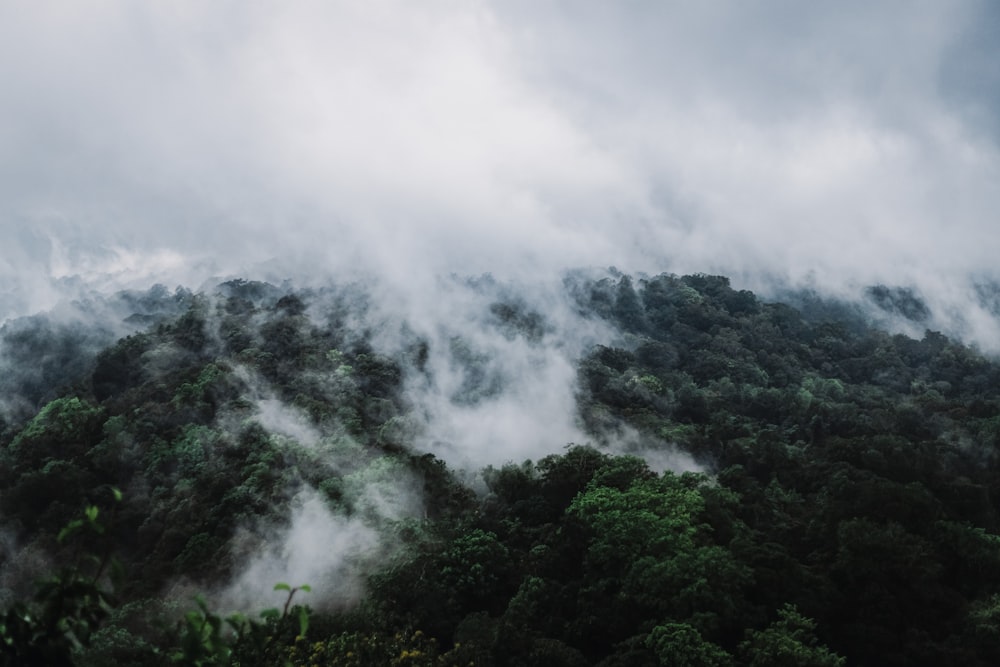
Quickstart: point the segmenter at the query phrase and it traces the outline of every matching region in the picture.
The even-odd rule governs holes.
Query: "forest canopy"
[[[916,338],[885,329],[887,315],[920,324],[927,310],[913,291],[876,285],[867,294],[881,314],[804,291],[771,302],[713,275],[568,274],[561,293],[579,338],[571,378],[578,443],[555,442],[532,458],[472,467],[436,442],[425,392],[443,395],[433,409],[477,415],[518,391],[519,378],[502,354],[517,352],[528,366],[567,346],[559,338],[568,327],[529,296],[488,278],[464,281],[476,324],[435,336],[379,312],[363,284],[303,289],[235,279],[205,293],[157,289],[113,297],[115,322],[68,323],[41,316],[6,323],[0,332],[0,390],[0,664],[155,665],[159,664],[308,665],[1000,665],[1000,363],[930,329]]]

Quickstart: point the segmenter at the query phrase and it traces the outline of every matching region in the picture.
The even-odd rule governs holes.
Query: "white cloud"
[[[316,591],[318,597],[314,599],[304,592],[299,594],[294,603],[321,607],[346,605],[357,600],[363,592],[366,574],[374,558],[385,548],[375,527],[355,518],[332,513],[316,493],[308,490],[302,492],[293,499],[293,507],[288,526],[280,530],[271,530],[271,535],[255,548],[255,555],[236,579],[220,596],[220,604],[234,609],[251,610],[267,606],[280,607],[287,593],[273,592],[274,585],[281,583],[296,587],[306,585]]]
[[[0,136],[4,235],[28,224],[94,255],[83,267],[92,273],[109,247],[107,274],[121,276],[122,255],[177,252],[190,260],[174,274],[196,284],[189,272],[240,272],[272,257],[295,267],[309,261],[397,272],[515,272],[579,265],[751,272],[765,267],[796,278],[816,269],[828,280],[865,279],[925,263],[952,273],[991,269],[998,149],[963,112],[940,76],[973,77],[977,69],[956,67],[960,42],[990,9],[974,2],[951,8],[932,3],[827,8],[782,2],[741,5],[441,2],[373,2],[137,5],[115,2],[54,10],[16,2],[3,9],[0,79],[7,97]]]
[[[0,6],[0,279],[0,318],[50,306],[75,276],[100,288],[156,281],[197,287],[208,276],[235,274],[312,282],[345,275],[377,276],[388,295],[433,334],[454,314],[439,304],[437,276],[492,274],[540,284],[567,267],[617,266],[626,271],[722,272],[754,288],[790,279],[848,295],[873,282],[914,283],[940,310],[965,311],[975,340],[987,341],[993,320],[971,303],[970,280],[997,279],[1000,137],[988,112],[1000,101],[989,73],[1000,48],[982,33],[998,13],[992,3],[841,3],[830,7],[777,0],[751,4],[397,1],[134,4],[109,0],[84,6],[14,2]],[[553,420],[553,438],[573,433],[568,421]],[[544,370],[564,387],[566,373],[554,362]],[[540,398],[523,393],[503,399],[536,404]]]

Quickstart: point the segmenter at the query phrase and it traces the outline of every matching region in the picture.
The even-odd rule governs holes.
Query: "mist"
[[[1000,307],[987,296],[999,282],[1000,139],[999,8],[984,1],[814,5],[780,1],[746,4],[397,1],[138,4],[107,0],[82,6],[11,2],[0,8],[0,323],[43,312],[109,320],[99,343],[132,330],[113,312],[74,307],[96,296],[162,285],[209,291],[228,277],[257,279],[304,288],[355,283],[367,286],[369,308],[352,314],[385,354],[403,354],[417,339],[427,344],[427,359],[405,379],[412,411],[393,424],[413,447],[464,468],[536,458],[587,439],[576,415],[576,362],[592,345],[622,342],[607,325],[578,316],[561,283],[568,271],[719,273],[766,296],[804,289],[862,304],[889,328],[917,336],[933,328],[1000,354]],[[295,499],[292,518],[241,581],[312,583],[384,548],[371,524],[331,512],[306,492]],[[250,394],[256,422],[273,434],[318,449],[330,437],[262,386]],[[611,449],[645,454],[656,469],[697,470],[691,458],[623,429],[605,434]],[[877,308],[866,296],[872,284],[911,289],[928,308],[919,322]],[[418,494],[404,499],[368,498],[375,518],[420,511]],[[309,542],[316,533],[346,536],[335,544]],[[492,306],[512,307],[513,329]],[[355,581],[344,574],[346,597],[356,596]]]
[[[1000,15],[990,3],[844,4],[833,10],[773,1],[749,7],[690,7],[678,4],[432,2],[412,5],[383,1],[357,8],[348,3],[259,3],[252,8],[184,3],[152,8],[107,1],[95,7],[49,9],[16,2],[1,10],[3,132],[0,136],[0,229],[3,235],[4,317],[38,311],[56,302],[70,281],[106,288],[163,283],[195,286],[216,275],[306,277],[366,270],[413,298],[440,274],[551,275],[565,268],[614,265],[629,271],[722,272],[761,286],[776,280],[839,290],[875,283],[916,284],[931,297],[966,306],[969,280],[996,279],[994,213],[1000,200],[995,42],[986,38]]]

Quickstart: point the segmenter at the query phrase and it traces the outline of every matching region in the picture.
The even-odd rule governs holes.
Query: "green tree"
[[[816,623],[798,612],[793,605],[785,605],[778,613],[778,619],[765,629],[750,631],[746,640],[739,645],[739,654],[749,667],[841,667],[846,663],[846,659],[834,653],[819,643],[815,635]]]
[[[656,653],[662,667],[727,667],[732,664],[732,656],[715,644],[705,641],[697,629],[686,623],[666,623],[653,628],[646,640],[646,645]]]
[[[741,592],[751,579],[748,569],[736,561],[726,547],[713,543],[713,531],[705,521],[705,499],[702,493],[703,478],[693,475],[678,476],[668,472],[657,478],[640,477],[624,489],[593,484],[576,498],[567,511],[567,518],[583,525],[587,538],[583,561],[583,579],[580,590],[581,617],[578,631],[581,637],[599,636],[607,630],[609,640],[620,641],[634,634],[650,616],[692,623],[702,632],[716,632],[735,621]]]

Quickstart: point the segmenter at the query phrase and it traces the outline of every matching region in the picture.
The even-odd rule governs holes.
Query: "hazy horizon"
[[[550,278],[569,268],[616,266],[627,272],[713,272],[758,289],[790,283],[848,295],[873,282],[915,286],[939,312],[969,319],[973,340],[987,341],[999,331],[973,302],[972,285],[1000,277],[993,258],[1000,245],[995,219],[1000,201],[1000,76],[996,71],[999,9],[991,2],[806,5],[778,1],[758,3],[434,2],[181,3],[140,5],[112,0],[86,6],[9,3],[0,8],[0,231],[5,243],[0,259],[0,319],[45,309],[79,284],[101,289],[183,284],[196,289],[209,276],[268,277],[310,281],[345,275],[371,275],[411,296],[431,289],[437,276],[455,273],[530,280]]]

